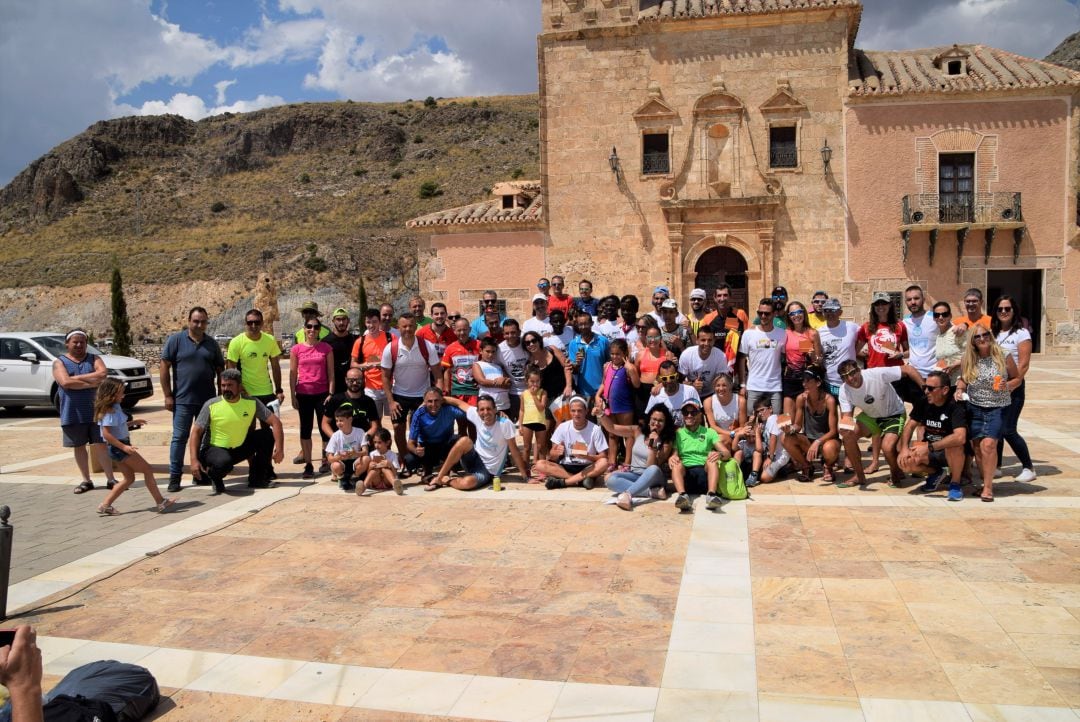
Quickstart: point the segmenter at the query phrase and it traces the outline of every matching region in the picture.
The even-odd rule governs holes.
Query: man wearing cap
[[[690,314],[687,315],[688,329],[692,338],[696,338],[698,331],[705,322],[707,314],[705,308],[707,297],[705,290],[700,288],[694,288],[691,292],[689,298],[690,310]]]
[[[695,387],[687,384],[680,383],[675,361],[670,360],[664,360],[659,367],[655,385],[646,407],[645,412],[646,417],[654,406],[663,404],[668,408],[672,415],[676,428],[685,425],[681,410],[688,401],[696,401],[700,408],[700,396]]]
[[[409,301],[409,310],[417,320],[418,326],[418,331],[423,328],[432,323],[433,319],[425,315],[426,302],[421,296],[413,296]]]
[[[734,365],[736,361],[740,337],[743,332],[749,325],[747,314],[742,309],[738,309],[733,306],[731,298],[731,287],[726,283],[720,283],[714,291],[713,295],[716,311],[706,315],[703,322],[707,324],[713,329],[715,336],[714,346],[726,354],[729,364]]]
[[[205,402],[214,396],[219,385],[219,375],[225,368],[225,358],[216,340],[207,334],[208,316],[205,308],[197,306],[189,311],[187,329],[169,336],[162,349],[159,367],[159,385],[163,392],[165,408],[173,414],[173,430],[170,447],[168,491],[173,494],[180,491],[185,454],[192,424]]]
[[[656,321],[658,326],[662,326],[664,321],[661,311],[662,305],[665,301],[670,300],[670,291],[668,287],[660,285],[654,288],[651,300],[654,310],[649,313]],[[681,313],[677,313],[675,321],[681,325],[685,325],[687,321],[686,317]]]
[[[822,306],[829,297],[828,293],[823,290],[814,291],[811,304],[812,310],[807,319],[809,324],[814,330],[818,330],[828,322]]]
[[[559,310],[568,318],[570,318],[574,298],[569,294],[564,293],[565,282],[564,277],[560,275],[552,276],[551,283],[551,292],[548,297],[548,312]]]
[[[660,312],[662,320],[659,325],[662,335],[662,341],[665,347],[677,358],[691,343],[691,338],[685,323],[687,319],[680,314],[675,300],[668,298],[661,303]],[[682,316],[682,321],[678,320]]]
[[[532,316],[523,323],[522,328],[522,333],[526,333],[532,331],[541,335],[541,337],[546,338],[552,334],[553,330],[548,315],[548,296],[541,293],[536,293],[532,298]]]
[[[773,327],[783,330],[787,328],[785,316],[785,310],[788,300],[788,293],[785,287],[778,286],[773,289],[771,296],[771,304],[773,308]],[[760,313],[754,320],[754,326],[761,323]]]
[[[552,434],[550,451],[547,459],[538,459],[534,465],[534,474],[545,475],[547,489],[555,489],[579,485],[591,490],[608,467],[607,451],[608,447],[606,437],[601,427],[587,420],[589,406],[582,396],[573,396],[569,401],[571,419],[560,424]]]
[[[88,336],[84,330],[76,328],[66,334],[65,343],[68,352],[53,360],[52,371],[58,390],[63,447],[73,448],[75,461],[82,478],[74,493],[81,494],[94,488],[90,475],[89,459],[86,446],[90,445],[107,477],[111,479],[112,465],[98,425],[94,417],[94,404],[97,388],[108,374],[103,359],[87,352]]]
[[[225,492],[223,480],[238,462],[248,460],[248,488],[268,488],[273,486],[271,460],[279,464],[283,458],[283,434],[280,420],[262,402],[241,393],[242,373],[235,369],[228,369],[221,373],[220,386],[221,394],[207,401],[200,411],[193,425],[189,443],[192,476],[202,478],[204,473],[213,486],[215,495]],[[255,418],[265,425],[255,429]],[[208,433],[206,444],[203,436]]]
[[[470,327],[470,337],[476,340],[490,336],[498,342],[502,342],[502,322],[507,316],[499,311],[498,296],[494,290],[486,290],[483,294],[481,303],[482,309],[480,316],[473,321]]]
[[[296,343],[300,343],[304,341],[306,337],[305,332],[305,325],[311,322],[319,321],[320,325],[318,340],[324,340],[330,333],[330,329],[320,322],[321,314],[317,302],[313,300],[305,302],[297,311],[301,313],[303,320],[301,326],[294,334]]]
[[[329,335],[323,337],[324,341],[332,347],[333,355],[335,389],[344,389],[346,373],[351,365],[351,355],[357,336],[350,328],[351,321],[347,310],[343,308],[338,308],[333,311],[331,329]]]
[[[707,494],[706,509],[711,510],[721,510],[722,500],[717,493],[719,470],[718,463],[730,459],[730,452],[721,444],[718,433],[704,422],[701,403],[694,399],[686,399],[680,409],[680,414],[686,423],[676,431],[674,451],[669,460],[672,481],[677,493],[674,506],[681,511],[688,511],[692,507],[688,494]]]
[[[856,348],[859,326],[851,321],[841,320],[843,310],[841,302],[836,298],[829,298],[822,305],[822,310],[828,323],[818,329],[829,392],[838,397],[842,383],[839,371],[839,367],[842,362],[856,358]]]

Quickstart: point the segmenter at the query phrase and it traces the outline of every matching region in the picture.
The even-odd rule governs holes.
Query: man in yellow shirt
[[[279,464],[283,458],[283,431],[279,419],[259,400],[241,395],[241,372],[235,369],[226,369],[220,377],[220,395],[209,400],[204,404],[193,425],[189,443],[192,475],[197,478],[206,475],[214,488],[214,496],[225,491],[223,480],[238,462],[249,460],[248,486],[252,488],[268,488],[274,485],[270,479],[271,459]],[[255,429],[256,419],[270,426]]]

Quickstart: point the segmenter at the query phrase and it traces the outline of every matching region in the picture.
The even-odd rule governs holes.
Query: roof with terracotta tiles
[[[642,8],[638,15],[640,21],[661,21],[732,15],[749,15],[777,13],[791,11],[836,8],[841,7],[862,8],[861,0],[661,0],[654,5]]]
[[[406,228],[459,225],[515,223],[527,224],[540,222],[542,215],[542,195],[539,181],[512,181],[497,184],[494,191],[498,197],[485,201],[449,209],[441,210],[406,221]],[[526,204],[508,209],[502,207],[502,196],[508,194],[522,196]]]
[[[904,51],[866,51],[854,49],[849,64],[849,95],[873,97],[919,94],[955,94],[1064,86],[1080,87],[1080,73],[1055,64],[1024,57],[995,48],[976,44],[966,44]],[[966,63],[966,74],[950,77],[934,62],[941,55],[943,61],[962,57]]]

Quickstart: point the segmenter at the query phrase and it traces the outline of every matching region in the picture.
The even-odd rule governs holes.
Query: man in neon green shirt
[[[695,399],[685,399],[681,409],[685,425],[676,432],[675,451],[668,462],[672,473],[672,480],[677,492],[675,507],[681,511],[689,511],[692,505],[687,493],[707,495],[706,509],[712,511],[721,510],[722,499],[716,493],[719,475],[718,463],[731,457],[720,441],[717,432],[704,423],[701,403]]]
[[[261,401],[241,394],[241,372],[235,369],[227,369],[220,376],[220,395],[209,400],[204,404],[193,425],[189,443],[192,476],[198,478],[205,474],[214,487],[214,496],[225,491],[223,479],[240,461],[249,460],[248,486],[252,488],[268,488],[274,485],[270,479],[271,459],[279,464],[283,458],[283,433],[280,421]],[[255,428],[256,418],[270,427]]]
[[[268,405],[275,400],[283,402],[284,396],[281,380],[280,358],[281,354],[280,346],[271,334],[262,333],[263,313],[257,309],[251,309],[245,315],[245,332],[235,337],[230,341],[226,357],[226,366],[230,369],[239,368],[242,377],[243,391],[248,395]]]

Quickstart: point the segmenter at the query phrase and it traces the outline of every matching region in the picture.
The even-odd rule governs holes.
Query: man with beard
[[[333,311],[330,334],[322,338],[333,350],[333,360],[335,384],[334,389],[343,389],[345,385],[345,376],[351,365],[351,355],[357,336],[350,328],[350,317],[345,308],[338,308]]]
[[[417,331],[417,337],[425,340],[435,348],[440,358],[444,354],[447,347],[457,339],[452,327],[448,321],[448,313],[445,303],[437,302],[431,305],[431,320],[429,324],[422,327]]]
[[[731,287],[725,283],[720,283],[714,291],[714,302],[716,306],[716,311],[706,315],[702,322],[713,329],[715,336],[715,347],[724,352],[730,365],[735,365],[741,334],[749,325],[748,317],[744,310],[733,307],[731,299]]]
[[[193,425],[189,449],[192,476],[201,477],[205,473],[214,489],[213,495],[225,492],[223,480],[238,462],[249,460],[248,484],[249,488],[268,488],[273,485],[270,480],[271,462],[280,463],[283,458],[283,432],[279,419],[259,400],[241,395],[241,371],[227,368],[221,375],[220,386],[221,394],[205,403]],[[255,428],[255,419],[269,425],[269,430],[265,427]],[[205,433],[209,434],[205,448],[202,443]]]
[[[521,395],[526,391],[525,371],[528,361],[529,355],[521,343],[522,331],[517,321],[513,319],[506,319],[503,323],[503,329],[504,341],[498,345],[498,353],[501,364],[512,381],[509,391],[510,406],[506,415],[516,424],[520,412]]]

